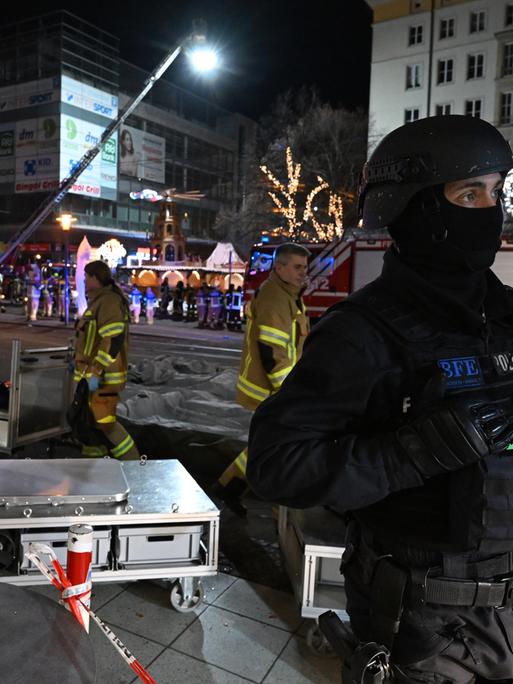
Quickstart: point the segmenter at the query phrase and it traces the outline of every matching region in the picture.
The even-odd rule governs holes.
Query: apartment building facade
[[[432,115],[461,114],[480,117],[496,125],[508,141],[513,143],[513,2],[508,0],[366,0],[373,11],[373,36],[369,115],[369,131],[368,146],[370,152],[386,133],[405,123]]]

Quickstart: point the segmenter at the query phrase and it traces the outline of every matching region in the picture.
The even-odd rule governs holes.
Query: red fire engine
[[[347,239],[341,238],[328,243],[303,243],[312,253],[308,268],[308,275],[304,298],[310,318],[318,318],[331,306],[365,284],[377,277],[381,271],[383,255],[391,241],[381,239],[371,240]],[[252,247],[244,280],[244,301],[250,300],[272,269],[274,251],[278,245],[262,242]]]

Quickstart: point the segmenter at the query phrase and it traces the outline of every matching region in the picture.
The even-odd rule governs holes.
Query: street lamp
[[[190,49],[188,56],[195,70],[202,72],[210,72],[218,66],[219,61],[217,53],[213,49],[202,46],[198,46]]]
[[[0,266],[4,263],[15,250],[30,237],[37,228],[61,202],[69,190],[82,173],[99,153],[104,145],[122,125],[154,85],[169,67],[184,50],[188,56],[195,59],[197,66],[203,71],[210,70],[217,64],[218,60],[213,51],[208,49],[206,33],[206,23],[202,20],[194,20],[191,32],[181,37],[173,48],[162,61],[146,79],[140,92],[129,101],[124,109],[105,129],[96,144],[89,148],[73,167],[68,175],[60,181],[58,187],[47,196],[28,219],[25,225],[12,237],[4,250],[0,254]]]
[[[66,325],[69,323],[69,244],[69,232],[72,225],[77,219],[68,213],[61,214],[56,220],[61,224],[62,230],[64,234],[64,321]]]

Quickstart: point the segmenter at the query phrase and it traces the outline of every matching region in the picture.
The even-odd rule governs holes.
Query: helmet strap
[[[445,241],[447,237],[447,229],[442,218],[440,208],[440,203],[435,190],[435,187],[431,186],[421,193],[421,210],[424,216],[426,216],[431,231],[432,241],[435,243],[440,243]]]

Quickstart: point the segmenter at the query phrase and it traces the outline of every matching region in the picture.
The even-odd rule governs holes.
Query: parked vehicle
[[[320,317],[328,308],[377,276],[381,272],[383,255],[390,244],[390,240],[377,239],[373,240],[347,239],[341,238],[328,243],[303,243],[312,253],[309,263],[307,285],[303,296],[309,316],[314,319]],[[252,247],[244,279],[244,300],[249,301],[271,271],[273,264],[273,255],[277,244],[267,243],[258,243]]]

